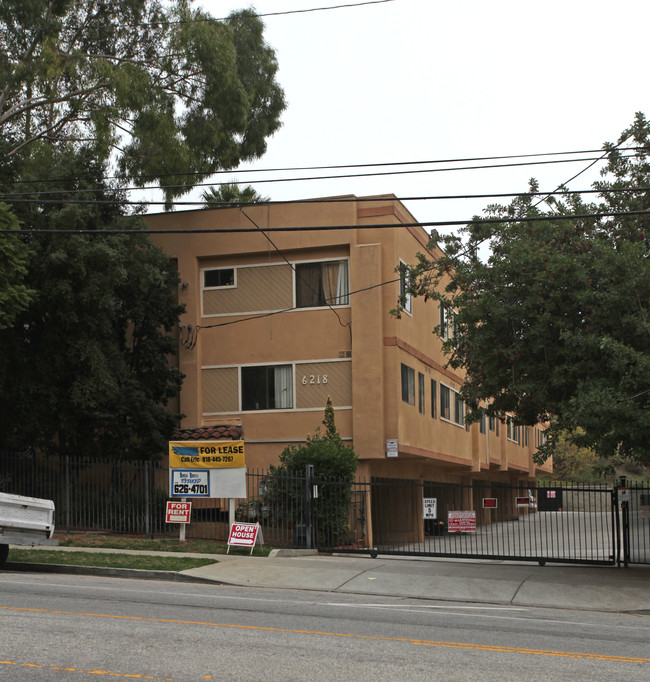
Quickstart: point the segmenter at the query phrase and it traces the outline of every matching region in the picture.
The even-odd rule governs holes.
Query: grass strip
[[[210,564],[216,563],[214,559],[207,558],[175,557],[165,557],[125,554],[106,554],[98,552],[65,552],[53,550],[30,550],[11,547],[7,561],[19,563],[35,563],[116,568],[169,571],[177,572]]]
[[[61,534],[57,532],[55,536],[59,541],[60,546],[120,549],[209,554],[226,554],[228,548],[226,543],[207,540],[189,540],[182,542],[174,538],[158,538],[154,539],[124,535],[110,535],[90,533],[76,534]],[[253,556],[268,556],[272,548],[268,546],[258,545],[253,549]],[[230,553],[235,553],[239,548],[231,548]],[[250,554],[250,549],[244,548],[246,554]]]

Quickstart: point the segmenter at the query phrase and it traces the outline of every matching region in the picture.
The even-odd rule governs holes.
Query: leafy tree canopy
[[[575,482],[588,482],[592,480],[598,480],[602,474],[599,468],[599,459],[595,452],[589,448],[577,446],[568,434],[563,432],[557,437],[553,454],[553,479]]]
[[[235,13],[218,22],[202,10],[191,8],[191,0],[176,0],[170,4],[152,0],[5,0],[0,5],[0,155],[10,161],[29,153],[35,141],[93,146],[98,160],[114,159],[121,176],[140,186],[153,182],[162,184],[168,203],[215,170],[234,167],[241,161],[257,158],[265,152],[267,139],[280,125],[279,117],[285,106],[283,91],[275,80],[277,68],[274,52],[263,40],[263,25],[250,9]]]
[[[147,240],[138,212],[129,208],[123,190],[128,184],[162,186],[169,209],[174,199],[217,170],[229,168],[264,154],[268,137],[278,128],[285,101],[276,79],[277,65],[273,50],[264,42],[262,22],[248,9],[219,21],[183,0],[2,0],[0,7],[0,198],[7,202],[0,209],[0,281],[0,409],[4,417],[0,445],[28,444],[46,451],[76,455],[154,457],[165,450],[165,443],[179,417],[172,405],[181,383],[181,373],[168,361],[178,344],[173,335],[181,309],[177,300],[178,277],[174,263]],[[91,234],[56,234],[54,230],[95,231]],[[99,230],[123,230],[126,234],[97,234]]]
[[[125,216],[124,193],[103,185],[104,168],[88,149],[84,153],[64,152],[42,144],[33,158],[35,178],[44,180],[43,188],[60,193],[62,188],[74,188],[82,199],[99,199],[85,204],[17,204],[22,221],[46,233],[29,235],[24,284],[33,293],[29,304],[16,317],[14,325],[0,330],[0,411],[4,415],[0,446],[30,445],[46,452],[95,457],[152,458],[165,451],[168,439],[179,420],[169,402],[180,390],[181,374],[169,361],[177,345],[173,335],[182,308],[177,302],[178,276],[174,263],[148,240],[141,217]],[[78,230],[121,229],[128,233],[111,235],[50,233],[56,228]]]
[[[29,249],[26,243],[12,234],[0,234],[0,330],[4,329],[13,325],[17,315],[27,307],[33,293],[23,282],[27,272],[27,263],[29,255]],[[0,202],[0,230],[10,230],[19,233],[19,221],[6,204]]]
[[[411,293],[433,298],[456,315],[453,334],[443,345],[450,366],[467,372],[461,395],[467,401],[469,420],[478,420],[482,409],[495,416],[513,415],[518,423],[530,425],[550,421],[549,439],[537,458],[542,461],[553,450],[558,433],[571,432],[574,443],[606,456],[619,455],[650,463],[650,216],[641,214],[577,218],[571,216],[595,213],[631,212],[650,209],[650,126],[644,115],[638,113],[632,126],[622,134],[617,144],[606,144],[608,163],[594,189],[600,190],[594,203],[585,203],[579,196],[561,192],[541,206],[536,182],[531,180],[530,193],[517,197],[509,206],[489,205],[485,219],[477,218],[457,235],[443,239],[444,255],[433,260],[423,255],[411,270]],[[478,246],[489,242],[490,254],[486,261],[479,256]],[[518,219],[557,216],[536,222],[523,222]],[[632,154],[621,150],[623,144],[636,148]],[[507,219],[503,224],[486,222],[491,218]]]

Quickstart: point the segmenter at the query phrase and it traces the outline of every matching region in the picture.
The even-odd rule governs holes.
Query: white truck
[[[57,545],[58,541],[53,539],[54,529],[54,516],[55,506],[52,500],[42,499],[16,495],[0,492],[0,567],[6,561],[9,550],[9,545]]]

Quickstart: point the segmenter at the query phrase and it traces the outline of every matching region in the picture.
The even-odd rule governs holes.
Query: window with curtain
[[[308,263],[300,263],[295,266],[296,289],[296,307],[317,307],[329,305],[347,305],[349,301],[349,285],[348,264],[345,260]]]
[[[276,409],[293,409],[293,373],[291,365],[241,367],[241,374],[242,411]]]

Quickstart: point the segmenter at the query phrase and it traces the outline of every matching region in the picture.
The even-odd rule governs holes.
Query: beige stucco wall
[[[512,480],[534,476],[532,436],[527,448],[505,440],[505,426],[501,424],[499,437],[489,431],[489,444],[476,423],[468,429],[440,419],[439,382],[457,390],[462,384],[462,376],[446,368],[440,340],[432,332],[440,316],[437,303],[418,298],[412,301],[412,313],[396,318],[387,312],[397,304],[399,289],[395,270],[400,260],[414,264],[418,252],[425,251],[428,235],[420,226],[364,229],[363,225],[417,223],[401,203],[388,196],[377,201],[265,205],[234,209],[205,210],[147,216],[150,226],[159,230],[232,228],[246,231],[225,233],[174,233],[153,235],[152,240],[177,259],[182,282],[178,297],[186,307],[183,324],[202,327],[192,350],[180,345],[179,366],[186,376],[180,400],[180,411],[186,415],[183,427],[241,420],[247,447],[247,465],[260,469],[276,463],[279,452],[289,444],[298,444],[319,427],[327,395],[332,395],[340,435],[353,445],[360,458],[360,475],[465,481],[489,476]],[[349,259],[350,292],[350,305],[292,310],[294,301],[292,264],[320,260]],[[291,364],[294,372],[294,408],[240,412],[238,375],[241,365]],[[202,291],[203,268],[237,268],[237,288]],[[414,369],[416,385],[415,406],[401,401],[401,363]],[[341,229],[261,233],[265,227],[337,226]],[[418,410],[418,376],[421,372],[425,381],[424,414]],[[437,417],[431,418],[430,380],[437,382]],[[398,439],[399,457],[386,458],[386,439]]]

